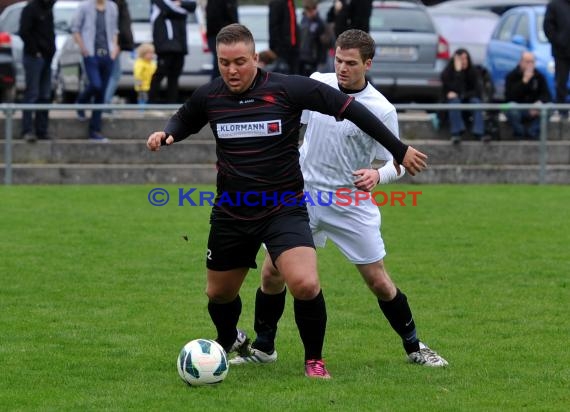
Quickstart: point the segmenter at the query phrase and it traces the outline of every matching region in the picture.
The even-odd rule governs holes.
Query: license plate
[[[410,61],[417,59],[417,50],[415,47],[405,46],[378,46],[376,52],[379,58],[392,59]]]

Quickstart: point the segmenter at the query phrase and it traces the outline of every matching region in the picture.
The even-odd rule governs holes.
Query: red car
[[[11,47],[12,47],[11,37],[9,33],[4,32],[0,32],[0,102],[9,102],[14,101],[15,95],[15,77],[13,60]]]

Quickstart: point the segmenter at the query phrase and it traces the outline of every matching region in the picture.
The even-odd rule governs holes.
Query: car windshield
[[[127,0],[130,15],[133,22],[149,22],[150,18],[151,4],[151,0]],[[187,20],[187,23],[196,23],[196,15],[193,13],[189,13]]]
[[[60,8],[54,7],[54,20],[55,30],[56,34],[60,34],[69,33],[71,25],[71,22],[76,11],[76,8]]]
[[[544,19],[544,15],[543,13],[537,15],[537,37],[540,43],[548,43],[548,40],[544,32],[543,25]]]
[[[21,12],[23,7],[15,7],[5,11],[2,15],[2,20],[0,23],[0,31],[11,33],[17,33],[19,29],[19,24]]]
[[[481,17],[461,17],[438,15],[432,15],[435,21],[441,35],[456,42],[467,43],[484,43],[488,42],[498,20]]]
[[[426,13],[422,10],[418,10],[406,8],[374,8],[370,20],[370,31],[411,32],[426,32],[431,33],[435,32],[432,22]]]
[[[244,13],[240,13],[239,18],[240,23],[246,26],[252,32],[253,36],[256,41],[268,41],[268,34],[269,30],[268,27],[267,14]]]
[[[57,7],[57,2],[54,11],[54,22],[56,34],[63,34],[68,33],[71,25],[71,21],[76,10],[76,8],[66,7]],[[15,34],[19,32],[20,19],[23,7],[15,7],[5,12],[4,17],[0,23],[0,31],[4,31]]]
[[[150,4],[150,0],[127,0],[130,15],[132,21],[149,21],[151,8]]]

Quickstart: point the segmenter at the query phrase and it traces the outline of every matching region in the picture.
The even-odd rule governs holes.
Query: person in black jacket
[[[369,33],[371,11],[372,13],[372,0],[353,0],[349,2],[349,27],[352,29],[358,29]]]
[[[555,64],[556,103],[566,103],[568,92],[568,83],[570,68],[570,0],[551,0],[547,6],[543,24],[543,28],[546,36],[550,42]],[[562,117],[568,117],[568,111],[564,110],[560,113]]]
[[[535,67],[535,58],[532,52],[524,51],[518,65],[506,76],[505,85],[505,97],[508,102],[523,103],[541,103],[550,101],[551,97],[545,77]],[[509,110],[507,113],[508,120],[513,130],[513,135],[518,138],[527,138],[538,139],[540,134],[540,111],[536,109],[529,110],[525,109],[523,110]]]
[[[131,27],[131,19],[127,1],[125,0],[112,0],[117,4],[119,16],[118,18],[119,30],[118,40],[120,51],[130,51],[134,50],[134,42]],[[121,75],[121,61],[120,55],[113,61],[113,69],[105,92],[104,101],[107,104],[112,102],[112,99],[116,91]]]
[[[194,12],[197,5],[196,1],[188,0],[152,0],[151,11],[151,20],[153,31],[153,41],[157,57],[157,69],[152,79],[149,94],[149,102],[157,104],[159,95],[161,82],[166,76],[167,80],[167,103],[175,103],[178,99],[178,80],[183,69],[185,56],[188,52],[186,28],[187,16],[189,12]]]
[[[441,77],[444,96],[445,101],[452,104],[465,103],[481,103],[482,88],[481,86],[482,82],[479,74],[477,70],[472,64],[470,56],[467,50],[459,48],[456,51],[446,67],[442,72]],[[449,114],[452,141],[455,145],[461,141],[461,136],[465,131],[465,124],[462,111],[455,109],[450,109]],[[481,110],[474,109],[470,111],[473,118],[472,127],[472,132],[475,137],[485,142],[490,141],[490,137],[485,133],[483,114]]]
[[[320,18],[317,8],[317,0],[303,0],[304,9],[303,14],[299,28],[299,75],[309,76],[317,70],[318,66],[326,61],[327,47],[330,43],[327,37],[326,29],[324,21]]]
[[[333,25],[335,37],[337,37],[343,32],[349,29],[349,17],[348,15],[349,9],[346,3],[346,0],[335,0],[331,6],[327,14],[327,23],[331,24]]]
[[[274,71],[289,74],[296,74],[298,71],[298,55],[299,51],[298,40],[298,29],[295,11],[295,5],[293,0],[271,0],[269,3],[269,47],[277,56]]]
[[[211,78],[213,79],[220,75],[217,58],[216,45],[216,37],[220,30],[225,26],[234,23],[238,23],[238,15],[237,10],[238,4],[237,0],[208,0],[206,7],[206,18],[207,28],[206,32],[207,36],[208,46],[213,56],[213,66]]]
[[[335,0],[328,12],[327,17],[327,22],[334,24],[334,31],[337,38],[342,32],[343,32],[349,29],[358,29],[368,33],[370,26],[370,19],[372,11],[372,0]]]
[[[24,45],[24,52],[23,61],[26,83],[24,103],[49,103],[51,99],[51,62],[56,50],[53,11],[54,0],[32,0],[22,10],[19,33]],[[24,110],[22,121],[22,137],[27,141],[32,142],[38,139],[49,139],[48,130],[48,111],[44,110],[35,112],[35,125],[33,120],[33,111]],[[33,131],[35,126],[35,135]]]

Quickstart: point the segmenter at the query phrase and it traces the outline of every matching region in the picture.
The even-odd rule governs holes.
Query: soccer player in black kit
[[[306,77],[265,72],[257,67],[258,57],[251,32],[244,25],[232,24],[221,29],[216,39],[220,77],[199,88],[169,120],[164,130],[155,132],[148,137],[147,146],[151,151],[158,151],[162,145],[170,145],[200,131],[209,122],[217,142],[217,194],[210,218],[211,225],[206,255],[208,310],[217,331],[217,340],[228,353],[247,350],[248,338],[237,326],[241,310],[240,288],[250,268],[256,268],[256,256],[262,241],[294,298],[294,316],[305,351],[305,375],[314,378],[331,378],[322,359],[322,354],[327,318],[325,303],[317,273],[316,254],[303,197],[303,179],[299,163],[298,143],[301,112],[305,109],[322,112],[340,119],[348,119],[380,143],[413,175],[425,169],[427,156],[402,143],[373,115],[362,105],[347,95],[325,84]],[[262,309],[270,313],[273,309],[269,306]]]

